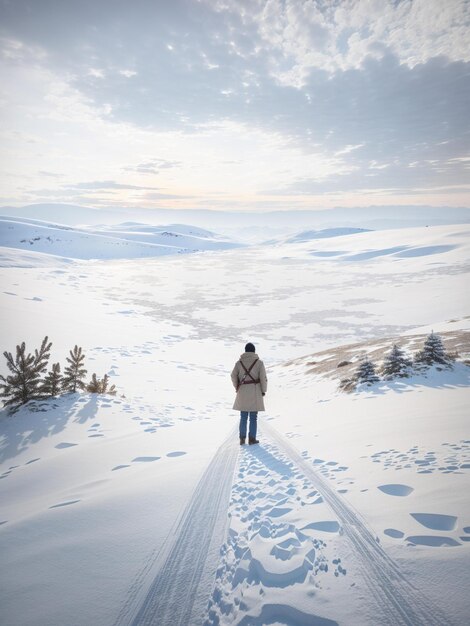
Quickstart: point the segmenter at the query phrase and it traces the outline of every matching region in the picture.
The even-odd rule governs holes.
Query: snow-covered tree
[[[409,369],[413,362],[407,357],[402,349],[395,344],[394,344],[389,353],[385,355],[383,363],[382,372],[386,378],[391,378],[396,376],[401,377],[407,377]]]
[[[79,389],[84,389],[86,385],[84,381],[87,371],[84,367],[84,362],[85,356],[82,351],[82,348],[75,345],[74,349],[69,351],[70,356],[65,358],[68,364],[65,368],[64,375],[62,383],[64,391],[75,393]]]
[[[108,388],[109,382],[109,378],[107,374],[104,375],[103,379],[98,379],[96,373],[93,373],[91,380],[86,387],[87,391],[91,393],[108,394],[115,395],[117,391],[114,384]]]
[[[7,366],[12,374],[5,377],[0,375],[0,397],[4,398],[4,405],[9,406],[14,410],[31,400],[40,398],[42,396],[41,383],[41,377],[43,373],[47,368],[52,343],[48,341],[47,335],[43,341],[39,350],[35,350],[34,354],[26,353],[26,347],[24,342],[20,345],[16,345],[16,353],[15,358],[11,353],[6,351],[3,353],[7,361]]]
[[[422,350],[415,355],[415,362],[430,365],[435,363],[445,365],[449,365],[452,359],[450,357],[446,352],[440,336],[431,332],[426,339]]]
[[[59,395],[61,391],[62,387],[62,377],[60,373],[61,368],[59,363],[52,364],[52,369],[48,372],[42,383],[41,388],[41,392],[44,396],[51,397]]]
[[[376,373],[374,364],[366,357],[359,365],[355,373],[355,378],[358,383],[369,383],[369,384],[377,382],[380,380]]]

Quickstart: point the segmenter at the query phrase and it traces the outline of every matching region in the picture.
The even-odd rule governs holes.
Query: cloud
[[[144,199],[148,200],[175,199],[186,199],[184,200],[192,199],[196,199],[194,198],[190,198],[187,196],[176,194],[165,193],[153,192],[154,193],[149,193],[145,194]]]
[[[124,168],[123,167],[124,171],[128,171],[135,172],[143,174],[158,174],[160,170],[176,168],[181,166],[181,162],[164,159],[160,159],[152,159],[134,166],[128,166]]]
[[[450,0],[443,2],[436,0],[342,0],[338,2],[319,2],[315,0],[253,0],[248,3],[242,3],[238,0],[228,0],[216,3],[218,12],[228,15],[239,15],[245,24],[255,28],[264,50],[272,55],[272,71],[283,83],[300,86],[307,77],[312,69],[323,69],[332,72],[361,67],[367,58],[381,59],[387,53],[393,53],[401,62],[411,67],[441,55],[452,61],[464,60],[470,61],[470,50],[468,46],[468,28],[470,24],[470,4],[464,0]],[[213,0],[205,0],[209,5]]]
[[[258,132],[303,155],[301,174],[291,164],[278,187],[272,186],[272,194],[309,194],[370,189],[394,189],[397,193],[421,189],[466,188],[470,137],[467,103],[470,95],[470,49],[467,44],[470,19],[470,3],[458,0],[443,3],[432,0],[344,0],[336,3],[307,0],[175,0],[171,2],[108,0],[75,2],[71,0],[18,0],[0,5],[2,57],[12,84],[19,73],[46,72],[59,77],[109,124],[132,126],[149,132],[178,134],[179,151],[169,151],[170,158],[147,158],[148,150],[119,163],[119,170],[145,176],[185,167],[184,137],[198,137],[203,146],[208,128],[221,136],[217,162],[250,162],[231,150],[225,129],[236,124],[248,138]],[[105,179],[68,185],[70,191],[158,191],[158,188],[107,180],[107,172],[95,175]],[[57,89],[47,96],[66,118],[73,106],[63,90]],[[317,168],[319,157],[337,170]],[[280,164],[266,164],[272,168],[274,184]]]
[[[470,192],[470,185],[458,186],[470,180],[470,168],[467,163],[461,163],[457,167],[449,160],[444,162],[416,162],[408,164],[403,164],[397,161],[381,165],[370,163],[346,173],[330,176],[323,179],[307,178],[300,178],[283,187],[262,190],[264,194],[285,196],[296,195],[314,195],[335,192],[366,192],[379,191],[397,194],[419,193],[432,191],[441,195],[446,189],[449,194]]]
[[[128,184],[118,183],[114,181],[106,180],[108,181],[98,181],[82,182],[74,184],[64,185],[63,187],[68,189],[85,190],[89,191],[94,190],[155,190],[159,187],[151,187]]]
[[[60,174],[43,170],[39,170],[37,173],[39,174],[37,175],[44,176],[54,178],[62,178],[63,176],[64,175]]]

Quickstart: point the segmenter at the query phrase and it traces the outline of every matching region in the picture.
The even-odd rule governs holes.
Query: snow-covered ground
[[[47,333],[53,342],[52,361],[62,361],[76,342],[84,348],[88,373],[108,374],[119,390],[116,397],[73,393],[0,418],[0,540],[2,548],[1,603],[4,623],[10,626],[191,624],[294,625],[463,625],[468,623],[470,436],[468,423],[469,383],[469,311],[468,280],[470,237],[469,227],[458,225],[356,233],[270,245],[152,258],[71,261],[32,250],[4,250],[0,300],[3,314],[0,347],[11,352],[22,340],[33,350]],[[377,359],[395,340],[412,351],[433,328],[460,357],[453,370],[431,370],[397,382],[379,383],[351,394],[340,393],[337,363],[346,356],[352,361],[365,351]],[[248,339],[254,342],[268,369],[267,411],[259,417],[260,446],[239,447],[229,372]],[[119,226],[119,239],[133,245],[143,225],[129,224]],[[109,237],[116,229],[108,227],[95,236]],[[205,233],[182,233],[182,236],[206,237]]]

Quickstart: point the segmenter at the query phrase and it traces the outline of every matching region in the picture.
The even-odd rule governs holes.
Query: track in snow
[[[161,551],[154,551],[131,588],[114,626],[195,626],[200,624],[209,599],[219,558],[219,550],[226,538],[228,524],[227,511],[239,447],[234,432],[218,450],[200,480],[179,522]],[[386,553],[361,518],[287,441],[268,424],[264,422],[263,430],[311,483],[336,515],[342,527],[344,535],[349,541],[370,594],[377,601],[376,625],[387,626],[451,626],[451,622],[426,596],[407,581],[396,564]],[[148,587],[146,583],[155,571],[152,581]]]
[[[345,535],[350,542],[366,584],[377,604],[377,618],[375,623],[383,626],[451,626],[449,618],[441,613],[422,592],[412,586],[405,578],[395,563],[385,552],[359,515],[346,503],[296,450],[274,429],[269,424],[263,423],[263,429],[275,443],[302,472],[323,497],[325,501],[337,516]]]
[[[167,540],[161,551],[154,551],[149,557],[146,564],[134,582],[114,626],[191,626],[200,623],[212,589],[212,585],[219,559],[220,546],[224,543],[228,525],[227,513],[239,446],[234,431],[220,447],[202,476],[176,527]],[[145,583],[156,569],[156,573],[148,588]]]

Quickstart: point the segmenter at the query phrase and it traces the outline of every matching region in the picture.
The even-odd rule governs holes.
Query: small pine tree
[[[60,363],[56,363],[52,365],[52,369],[48,372],[41,386],[41,393],[47,397],[51,397],[59,395],[62,388],[62,377],[60,373]]]
[[[3,353],[7,361],[7,365],[12,374],[5,377],[0,375],[0,397],[4,398],[4,406],[10,406],[14,411],[31,400],[41,398],[41,376],[47,368],[52,343],[48,341],[47,335],[43,341],[39,350],[35,350],[34,354],[27,354],[25,343],[16,346],[16,355],[14,358],[12,353],[6,351]]]
[[[98,379],[96,373],[93,373],[91,380],[86,387],[87,391],[93,393],[115,395],[117,391],[114,384],[108,388],[109,382],[109,378],[107,374],[104,375],[103,379]]]
[[[65,367],[63,380],[62,383],[64,391],[75,393],[79,389],[84,389],[85,387],[84,379],[87,371],[84,367],[84,362],[85,356],[82,351],[82,348],[75,345],[74,349],[69,352],[70,356],[65,359],[70,364]]]
[[[86,385],[86,390],[91,393],[100,393],[101,386],[101,382],[97,377],[96,373],[93,373],[90,382]]]
[[[374,364],[367,358],[361,362],[357,369],[355,373],[355,378],[358,384],[362,383],[366,383],[371,384],[379,381],[380,380],[376,373]]]
[[[413,362],[405,355],[404,351],[395,344],[394,344],[389,353],[385,355],[383,363],[382,372],[386,378],[392,378],[396,376],[400,377],[404,377],[408,376],[408,371]]]
[[[450,365],[451,359],[445,350],[441,337],[432,331],[431,333],[426,339],[422,350],[415,355],[415,363],[422,364],[431,365],[435,363],[445,365]]]

